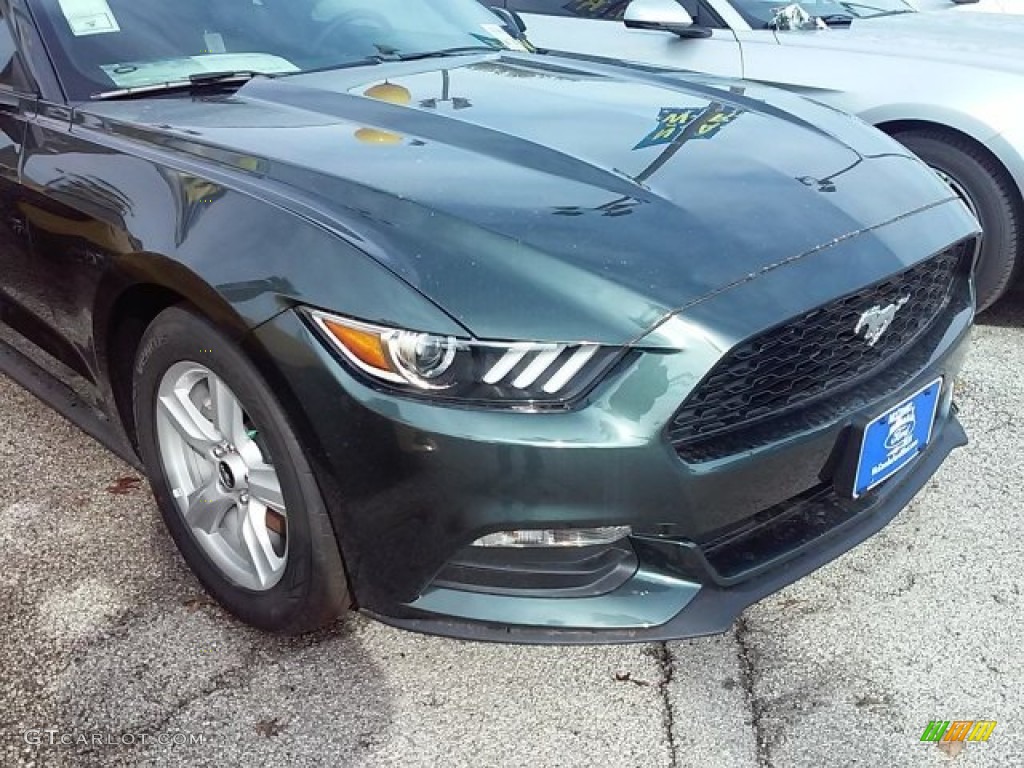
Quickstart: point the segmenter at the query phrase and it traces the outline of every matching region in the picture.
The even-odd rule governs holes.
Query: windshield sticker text
[[[59,0],[59,4],[72,32],[76,37],[119,32],[120,27],[108,3],[104,0]]]

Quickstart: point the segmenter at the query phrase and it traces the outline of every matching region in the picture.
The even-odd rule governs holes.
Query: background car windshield
[[[911,12],[916,12],[914,8],[902,0],[865,0],[865,2],[848,2],[844,0],[812,0],[798,3],[808,14],[816,17],[845,16],[855,19]],[[733,0],[734,5],[754,28],[764,28],[770,26],[774,18],[774,11],[785,7],[788,3],[777,0]]]
[[[196,73],[246,70],[268,73],[287,73],[345,65],[375,55],[413,54],[468,46],[504,48],[510,39],[503,33],[498,18],[473,0],[30,0],[30,4],[55,59],[68,97],[80,101],[98,92],[184,80]]]

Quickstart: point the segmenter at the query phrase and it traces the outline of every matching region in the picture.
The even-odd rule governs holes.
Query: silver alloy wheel
[[[287,565],[287,515],[279,479],[256,429],[236,396],[216,374],[197,362],[179,362],[172,366],[161,378],[157,398],[156,431],[162,465],[182,518],[205,553],[225,576],[241,587],[256,591],[268,591],[279,582]]]
[[[980,221],[979,213],[976,205],[967,191],[959,181],[944,171],[933,166],[932,169],[940,178],[961,200],[967,207],[973,216]],[[976,259],[981,250],[983,234],[977,239],[974,255]]]

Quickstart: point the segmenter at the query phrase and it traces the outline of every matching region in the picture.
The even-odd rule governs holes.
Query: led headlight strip
[[[307,311],[307,315],[351,364],[374,379],[412,393],[433,394],[441,398],[501,402],[566,401],[593,383],[619,353],[619,349],[587,343],[571,344],[475,341],[374,325],[318,311]]]
[[[490,384],[498,384],[504,380],[514,371],[520,371],[511,382],[511,386],[518,389],[525,389],[533,385],[559,361],[558,367],[547,377],[542,386],[544,393],[556,394],[562,390],[598,352],[600,346],[589,344],[572,346],[568,345],[536,345],[522,344],[511,347],[491,369],[483,376],[483,382]],[[566,350],[572,350],[571,355],[565,356]],[[521,365],[524,361],[529,361],[525,368]]]

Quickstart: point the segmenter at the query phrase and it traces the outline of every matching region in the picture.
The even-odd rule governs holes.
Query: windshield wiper
[[[865,19],[909,13],[916,13],[917,11],[907,8],[890,10],[873,5],[845,0],[838,0],[838,4],[851,13],[857,18]],[[865,14],[858,13],[856,9],[862,9],[868,11],[874,11],[877,13]]]
[[[376,65],[392,62],[412,61],[430,58],[436,58],[483,52],[497,52],[505,49],[496,48],[489,46],[466,46],[432,51],[403,54],[392,48],[382,45],[375,45],[381,53],[356,60],[307,69],[293,73],[284,73],[280,76],[300,75],[327,72],[344,69]]]
[[[245,84],[257,77],[275,77],[276,74],[250,70],[236,70],[238,71],[203,72],[190,75],[186,79],[129,87],[93,94],[90,100],[111,100],[187,90],[194,90],[207,87],[240,86]]]
[[[507,49],[480,45],[482,46],[463,46],[437,50],[413,53],[404,53],[391,49],[382,49],[381,58],[386,61],[413,61],[432,58],[439,58],[476,53],[496,53]]]

